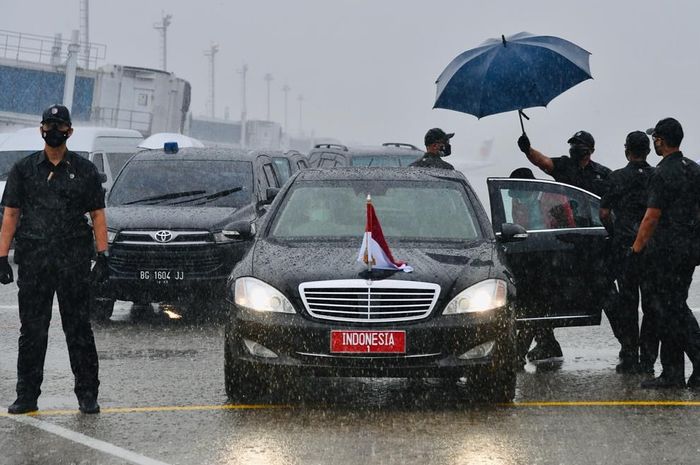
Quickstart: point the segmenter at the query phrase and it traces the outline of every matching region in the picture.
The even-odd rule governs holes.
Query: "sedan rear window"
[[[306,238],[343,239],[361,237],[364,231],[366,219],[366,195],[370,194],[385,236],[400,240],[472,241],[480,237],[480,230],[476,216],[463,188],[455,182],[412,182],[395,181],[365,182],[335,181],[318,183],[300,182],[295,184],[278,211],[271,230],[271,237],[282,239]]]
[[[201,205],[238,208],[250,204],[253,191],[253,182],[252,163],[240,161],[198,160],[133,160],[126,164],[111,190],[108,202],[110,206],[133,205],[196,206]]]

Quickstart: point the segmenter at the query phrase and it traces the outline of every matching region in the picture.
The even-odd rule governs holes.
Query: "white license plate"
[[[184,272],[177,270],[140,270],[139,273],[139,279],[146,281],[176,281],[184,279]]]

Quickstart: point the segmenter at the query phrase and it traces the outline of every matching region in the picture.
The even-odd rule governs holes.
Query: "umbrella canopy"
[[[192,147],[201,148],[205,145],[197,139],[178,133],[167,133],[157,133],[150,136],[141,142],[137,147],[149,149],[162,149],[165,142],[177,142],[179,148]]]
[[[589,65],[589,52],[566,40],[551,36],[537,36],[523,32],[506,38],[490,39],[479,47],[460,54],[446,67],[437,80],[437,95],[434,107],[454,110],[481,117],[504,112],[546,105],[553,99],[568,89],[585,80],[592,78]]]

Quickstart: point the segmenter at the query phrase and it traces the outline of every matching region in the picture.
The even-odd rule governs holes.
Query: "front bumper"
[[[292,315],[254,312],[231,305],[231,317],[226,332],[227,351],[238,361],[303,376],[427,377],[464,376],[465,370],[477,367],[490,367],[494,363],[499,343],[508,337],[513,322],[506,307],[481,314],[434,316],[417,322],[395,323],[379,325],[363,325],[317,321],[298,314]],[[401,354],[345,354],[331,353],[330,330],[401,330],[406,332],[406,352]],[[463,359],[458,357],[475,347],[490,341],[496,341],[494,348],[489,354],[481,358]],[[252,355],[243,343],[244,339],[258,343],[278,355],[275,359]]]

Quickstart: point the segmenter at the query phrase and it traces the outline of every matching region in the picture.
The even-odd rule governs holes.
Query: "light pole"
[[[291,89],[291,87],[287,84],[285,84],[282,88],[282,90],[284,94],[284,132],[287,133],[289,132],[288,123],[288,95]]]
[[[266,120],[269,121],[271,117],[270,112],[270,93],[271,83],[274,79],[272,75],[273,74],[268,73],[264,75],[264,80],[266,81],[267,89],[267,115]]]
[[[302,111],[304,98],[305,97],[301,94],[298,95],[299,109],[299,134],[303,136],[303,126],[302,121],[303,123],[302,115]]]
[[[219,49],[218,44],[212,42],[208,50],[204,51],[204,55],[209,58],[209,78],[210,82],[209,97],[209,103],[210,117],[215,118],[215,56]]]
[[[248,68],[247,64],[244,63],[242,67],[238,72],[242,78],[242,96],[241,119],[241,129],[240,142],[241,148],[245,148],[247,144],[246,135],[247,113],[247,106],[246,83],[246,79]]]
[[[153,25],[154,29],[159,30],[161,37],[160,49],[161,53],[161,68],[165,71],[167,71],[167,30],[171,23],[172,15],[162,12],[161,21]]]

